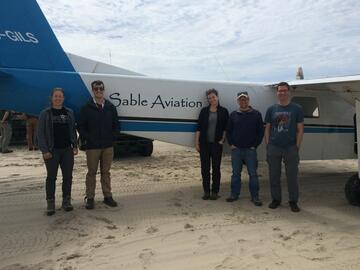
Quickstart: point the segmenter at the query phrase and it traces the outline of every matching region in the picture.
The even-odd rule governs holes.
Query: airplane
[[[221,104],[231,112],[238,107],[235,98],[239,91],[248,91],[252,106],[260,111],[264,117],[267,108],[276,102],[275,88],[276,84],[245,83],[224,81],[205,81],[162,79],[145,76],[141,74],[74,55],[65,53],[42,12],[36,0],[1,0],[0,5],[0,108],[36,115],[48,105],[48,98],[52,87],[62,87],[65,92],[65,106],[72,108],[77,116],[81,107],[91,96],[90,83],[95,80],[103,80],[106,97],[116,106],[123,133],[185,146],[193,147],[198,115],[201,108],[207,105],[205,94],[206,89],[214,88],[218,90]],[[293,89],[292,100],[303,107],[305,118],[305,133],[300,153],[301,159],[350,159],[357,158],[354,148],[359,152],[359,140],[360,132],[355,132],[360,125],[360,75],[310,80],[301,79],[301,69],[298,74],[300,79],[289,82]],[[350,178],[346,184],[346,196],[351,204],[360,205],[360,159],[358,173]],[[259,160],[264,160],[265,156],[263,144],[258,151]],[[357,117],[354,125],[355,111]]]

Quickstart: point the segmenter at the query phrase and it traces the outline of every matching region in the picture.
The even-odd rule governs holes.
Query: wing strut
[[[357,150],[358,168],[358,172],[352,176],[350,177],[345,186],[345,195],[350,204],[358,206],[360,206],[360,101],[359,99],[355,99],[356,119],[356,126],[357,146]]]

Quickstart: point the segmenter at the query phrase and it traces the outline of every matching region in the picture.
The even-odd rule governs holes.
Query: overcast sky
[[[297,67],[302,65],[306,79],[323,77],[360,74],[360,0],[280,0],[276,1],[264,0],[206,0],[202,1],[182,0],[62,0],[53,1],[37,0],[41,7],[65,51],[108,63],[156,77],[204,80],[225,80],[267,82],[294,79]]]

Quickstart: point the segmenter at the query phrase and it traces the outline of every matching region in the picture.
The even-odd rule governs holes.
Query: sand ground
[[[265,205],[257,208],[251,204],[247,186],[248,178],[245,173],[241,200],[229,204],[225,200],[229,193],[229,181],[231,173],[230,157],[223,157],[221,197],[218,201],[203,201],[198,155],[193,149],[157,142],[152,158],[134,157],[118,159],[114,162],[112,172],[112,185],[114,197],[119,203],[119,208],[111,209],[103,204],[100,183],[97,187],[96,209],[89,211],[84,208],[84,182],[86,171],[85,154],[81,153],[76,159],[73,188],[73,212],[66,213],[60,209],[61,197],[61,177],[59,177],[57,188],[57,213],[50,218],[45,215],[45,194],[44,190],[45,168],[38,152],[29,152],[18,147],[14,153],[0,156],[0,269],[148,269],[288,269],[360,269],[360,208],[347,205],[343,191],[345,182],[358,168],[355,160],[309,161],[301,162],[300,171],[301,199],[300,205],[303,210],[299,213],[292,213],[286,204],[286,183],[283,190],[284,200],[281,209],[271,210],[267,206],[270,200],[266,163],[260,163],[259,168],[261,195]]]

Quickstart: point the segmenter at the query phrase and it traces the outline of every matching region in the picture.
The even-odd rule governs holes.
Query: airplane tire
[[[141,151],[141,155],[144,156],[148,157],[151,156],[151,155],[153,151],[153,142],[151,141],[150,140],[147,144],[142,147]]]
[[[351,176],[347,182],[345,186],[345,195],[347,199],[351,205],[360,206],[360,179],[358,178],[358,174],[354,174],[356,175]]]

